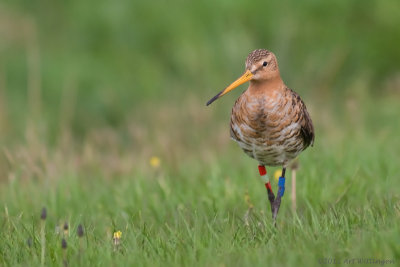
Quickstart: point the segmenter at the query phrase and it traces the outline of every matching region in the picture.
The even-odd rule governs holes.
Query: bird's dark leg
[[[282,174],[280,178],[279,176],[278,188],[278,192],[274,202],[273,203],[272,208],[274,224],[276,223],[276,219],[281,203],[281,199],[284,194],[285,188],[285,173],[286,169],[285,166],[282,170]]]
[[[267,173],[265,166],[261,165],[259,165],[259,171],[261,178],[265,184],[265,186],[267,190],[268,194],[268,198],[271,205],[271,212],[273,212],[273,205],[275,198],[275,196],[272,190],[271,186]]]

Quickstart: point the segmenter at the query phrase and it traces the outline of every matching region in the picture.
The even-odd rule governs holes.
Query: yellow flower
[[[113,238],[114,250],[116,250],[120,244],[121,236],[122,236],[122,232],[120,231],[116,231],[115,233],[114,231]]]
[[[113,238],[116,239],[120,239],[122,235],[122,232],[120,231],[116,231],[115,233],[114,231]]]
[[[274,172],[274,177],[276,181],[278,181],[280,176],[281,176],[282,170],[279,170],[279,169]]]
[[[252,209],[254,207],[252,203],[251,202],[250,197],[247,191],[246,191],[244,199],[249,208]]]
[[[154,168],[158,168],[160,165],[160,159],[158,157],[154,156],[150,158],[150,165]]]

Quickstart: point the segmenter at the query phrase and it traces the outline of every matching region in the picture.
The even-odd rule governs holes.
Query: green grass
[[[181,265],[219,266],[270,265],[318,265],[321,259],[335,259],[344,265],[344,260],[356,258],[399,260],[400,212],[398,149],[399,125],[387,125],[396,110],[395,100],[383,99],[364,103],[363,114],[376,116],[353,129],[348,126],[352,119],[332,116],[329,124],[321,124],[321,114],[315,113],[317,136],[315,147],[307,150],[300,158],[300,169],[298,173],[298,209],[295,215],[290,210],[290,173],[276,229],[272,224],[270,210],[265,190],[258,176],[255,162],[247,158],[233,142],[217,140],[227,137],[227,122],[219,129],[211,116],[203,118],[204,131],[216,129],[200,135],[204,142],[189,146],[174,139],[173,129],[161,131],[164,126],[155,123],[152,127],[159,139],[166,135],[165,141],[154,142],[151,136],[142,137],[140,146],[134,142],[126,146],[121,135],[111,129],[98,133],[75,148],[56,147],[52,151],[38,143],[27,144],[9,155],[9,178],[0,188],[0,200],[3,207],[0,238],[0,263],[7,266],[40,264],[40,210],[46,206],[48,213],[46,224],[46,265],[60,265],[64,261],[61,247],[62,231],[58,232],[66,220],[70,226],[67,255],[70,266],[105,265],[146,265],[150,266]],[[254,206],[247,225],[243,219],[248,207],[244,199],[247,191]],[[84,224],[83,252],[79,255],[79,239],[75,234],[79,223]],[[198,111],[189,116],[193,119],[214,112],[198,103]],[[122,231],[121,245],[117,248],[113,247],[112,234],[118,230]],[[186,128],[183,132],[198,143],[198,130]],[[161,166],[156,168],[149,165],[150,155],[160,156]],[[172,126],[179,111],[168,108]],[[153,143],[152,150],[159,145],[158,153],[145,151]],[[345,128],[337,129],[337,118]],[[32,239],[32,247],[27,246],[27,239]],[[155,122],[163,120],[155,116]],[[174,147],[175,153],[169,152]]]

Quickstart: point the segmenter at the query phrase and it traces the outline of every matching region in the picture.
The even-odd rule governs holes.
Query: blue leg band
[[[278,193],[281,198],[282,197],[283,197],[285,189],[285,177],[279,177],[278,188],[279,186]]]

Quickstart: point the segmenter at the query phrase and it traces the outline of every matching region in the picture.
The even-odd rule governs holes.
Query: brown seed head
[[[45,207],[43,207],[41,213],[41,218],[42,220],[46,220],[47,215],[47,211]]]
[[[299,162],[298,159],[295,159],[291,164],[290,166],[292,170],[298,170],[299,166]]]
[[[67,249],[67,241],[63,238],[61,242],[61,245],[62,249]]]
[[[78,237],[83,237],[84,233],[83,226],[80,224],[79,224],[77,229],[77,233]]]

